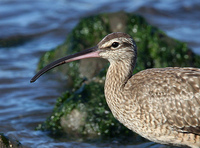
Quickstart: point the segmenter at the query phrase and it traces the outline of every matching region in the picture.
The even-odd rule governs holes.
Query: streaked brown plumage
[[[106,76],[105,91],[106,100],[115,118],[116,118],[128,128],[148,139],[162,144],[170,144],[178,146],[187,146],[195,148],[200,147],[200,69],[194,68],[183,68],[173,67],[148,69],[140,72],[132,76],[132,73],[136,62],[137,50],[135,43],[131,37],[127,34],[118,32],[107,35],[97,46],[73,55],[62,58],[48,65],[39,72],[32,78],[31,82],[33,82],[47,71],[59,65],[76,60],[93,57],[99,57],[107,59],[110,63],[110,65]]]

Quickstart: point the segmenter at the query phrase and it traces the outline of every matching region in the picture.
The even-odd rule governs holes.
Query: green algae
[[[86,48],[96,45],[105,35],[107,35],[109,29],[108,28],[108,24],[104,22],[103,23],[102,16],[100,15],[98,15],[94,17],[89,17],[85,19],[82,19],[80,22],[72,31],[68,36],[65,42],[61,45],[57,47],[57,48],[45,53],[41,58],[39,63],[38,66],[38,70],[42,68],[47,65],[50,61],[53,61],[66,55],[78,52],[83,49]],[[62,69],[58,67],[59,68],[55,68],[55,71],[59,70],[60,71],[66,74],[66,71],[63,72],[63,67]],[[76,65],[74,65],[70,67],[74,67]]]
[[[83,76],[81,76],[80,67],[80,62],[73,62],[65,65],[65,68],[59,67],[53,70],[61,72],[66,75],[72,80],[71,88],[64,92],[62,96],[58,98],[52,114],[44,123],[39,125],[37,129],[40,129],[46,131],[50,131],[53,135],[64,134],[67,138],[71,137],[83,139],[89,139],[102,138],[107,139],[115,137],[123,138],[123,137],[135,139],[139,137],[116,120],[111,113],[106,103],[104,95],[104,89],[103,89],[106,71],[108,66],[105,62],[103,69],[99,69],[99,74],[93,79],[88,80]],[[120,14],[123,13],[122,16],[126,16],[125,28],[125,32],[131,35],[134,39],[138,47],[138,56],[136,68],[134,72],[135,73],[147,68],[157,67],[178,66],[189,66],[196,67],[200,65],[200,57],[196,55],[188,48],[186,44],[169,37],[162,31],[155,27],[150,25],[140,16],[128,13],[120,12]],[[86,48],[96,45],[102,38],[113,30],[109,24],[111,18],[110,15],[117,16],[112,14],[100,14],[102,15],[92,16],[87,18],[83,18],[67,37],[66,41],[55,49],[44,54],[44,55],[41,59],[38,67],[40,69],[49,63],[49,62],[69,54],[74,53]],[[79,127],[72,127],[69,117],[72,118],[77,118],[81,121]],[[92,67],[85,67],[88,71],[92,71]],[[123,20],[124,17],[118,19],[118,21]],[[77,117],[74,117],[76,113]],[[74,119],[75,122],[78,119]]]
[[[51,135],[58,137],[58,135],[65,138],[69,140],[77,140],[78,137],[80,141],[81,140],[86,140],[90,139],[96,140],[100,138],[102,140],[108,140],[111,138],[121,138],[117,140],[123,142],[124,138],[127,142],[133,141],[132,137],[137,141],[145,141],[145,140],[125,127],[114,118],[111,112],[106,103],[105,98],[103,92],[104,88],[102,83],[96,82],[91,82],[88,84],[86,84],[83,81],[79,88],[76,89],[76,91],[69,91],[69,90],[62,94],[62,96],[57,99],[57,102],[54,108],[53,113],[44,123],[39,125],[37,129],[51,132]],[[62,127],[62,118],[67,118],[74,110],[78,110],[81,114],[86,113],[86,116],[77,116],[78,120],[83,120],[83,124],[78,127],[78,129],[73,130],[73,126],[68,127],[68,125]],[[72,123],[66,122],[67,125]]]
[[[18,140],[10,138],[6,136],[2,133],[0,133],[0,147],[3,148],[22,148],[22,145]]]
[[[199,56],[194,54],[187,46],[187,44],[179,41],[175,39],[169,37],[162,31],[155,27],[148,24],[142,17],[138,16],[133,17],[133,15],[132,14],[128,14],[130,19],[128,19],[127,28],[126,32],[130,34],[132,36],[136,43],[138,48],[138,56],[136,69],[139,71],[145,69],[154,67],[158,68],[163,67],[172,67],[170,66],[177,67],[175,66],[180,67],[189,66],[194,67],[199,65],[200,63]]]

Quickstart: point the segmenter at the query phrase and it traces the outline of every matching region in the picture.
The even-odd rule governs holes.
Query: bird
[[[147,139],[154,142],[162,144],[178,146],[185,146],[195,148],[200,147],[200,69],[189,67],[181,67],[152,68],[141,71],[135,74],[132,74],[136,64],[137,54],[137,47],[135,42],[131,36],[122,32],[115,32],[109,34],[102,39],[96,46],[62,58],[51,63],[42,69],[32,78],[30,82],[34,82],[42,75],[51,69],[62,64],[82,59],[97,57],[107,59],[110,63],[108,70],[107,69],[104,91],[106,101],[114,117],[129,129]]]

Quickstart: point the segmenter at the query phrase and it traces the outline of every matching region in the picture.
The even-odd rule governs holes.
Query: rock
[[[22,148],[22,147],[21,143],[17,140],[10,138],[6,136],[2,133],[0,133],[0,148]]]
[[[34,36],[32,35],[26,35],[28,36],[22,35],[14,35],[16,36],[12,36],[4,38],[0,38],[0,47],[11,47],[15,46],[13,47],[17,46],[22,45],[32,39],[33,39]]]

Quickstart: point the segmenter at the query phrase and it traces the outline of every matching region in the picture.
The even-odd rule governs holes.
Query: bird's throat
[[[134,67],[134,63],[131,61],[126,60],[128,61],[123,61],[115,62],[111,63],[109,67],[107,72],[105,85],[106,89],[112,89],[110,88],[114,89],[119,88],[117,89],[123,90],[124,87],[127,82],[132,75]],[[113,88],[114,87],[116,88]]]

